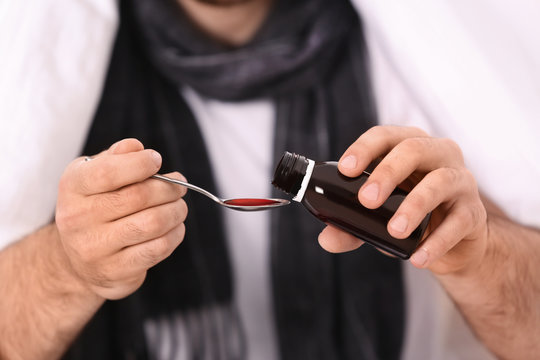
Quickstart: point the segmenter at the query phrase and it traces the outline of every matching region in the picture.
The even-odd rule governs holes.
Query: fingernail
[[[404,215],[399,215],[392,219],[390,223],[390,228],[397,232],[402,233],[406,231],[408,225],[408,221],[406,216]]]
[[[361,195],[364,198],[368,200],[373,201],[377,200],[379,192],[379,188],[377,184],[373,183],[369,184],[362,190]]]
[[[353,155],[348,155],[340,161],[340,164],[343,168],[348,169],[352,169],[356,168],[357,164],[357,160],[355,156]]]
[[[156,165],[157,166],[161,166],[162,159],[161,155],[157,152],[156,151],[152,151],[152,158]]]
[[[411,262],[415,265],[419,267],[423,267],[427,262],[428,258],[428,254],[426,250],[424,248],[420,248],[413,254],[411,258]]]

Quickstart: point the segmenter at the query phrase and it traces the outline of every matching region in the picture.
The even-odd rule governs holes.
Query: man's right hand
[[[161,165],[161,156],[153,150],[145,150],[142,144],[134,139],[126,139],[115,144],[89,161],[79,157],[68,166],[60,181],[56,217],[56,223],[63,246],[75,273],[85,285],[98,295],[107,299],[123,298],[138,289],[144,280],[148,269],[169,256],[182,241],[185,233],[184,221],[187,214],[187,207],[182,197],[187,190],[183,187],[148,178],[158,171]],[[185,180],[180,174],[174,172],[170,177]]]

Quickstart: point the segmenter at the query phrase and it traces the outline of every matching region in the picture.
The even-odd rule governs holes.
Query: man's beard
[[[209,5],[217,6],[221,6],[225,7],[232,6],[240,4],[247,3],[254,0],[195,0],[198,2],[203,3]]]

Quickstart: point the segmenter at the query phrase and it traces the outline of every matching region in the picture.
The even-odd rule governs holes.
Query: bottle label
[[[308,163],[307,169],[301,184],[301,186],[298,192],[294,198],[293,196],[293,201],[301,202],[307,189],[314,167],[315,163],[313,160],[307,159]]]

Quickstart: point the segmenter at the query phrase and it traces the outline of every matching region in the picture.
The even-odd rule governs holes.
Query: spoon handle
[[[156,174],[151,177],[153,178],[172,183],[184,186],[190,189],[198,192],[210,198],[216,202],[221,203],[222,203],[222,200],[213,194],[199,187],[189,183],[179,180],[167,177],[159,174]]]

